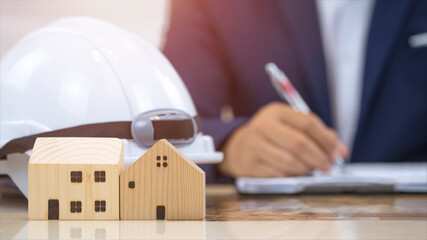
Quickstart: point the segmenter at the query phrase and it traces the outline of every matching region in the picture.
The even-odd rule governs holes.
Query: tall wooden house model
[[[188,159],[168,141],[164,140],[160,140],[141,157],[120,175],[120,211],[121,219],[146,219],[191,220],[199,220],[205,218],[205,173],[198,166]]]

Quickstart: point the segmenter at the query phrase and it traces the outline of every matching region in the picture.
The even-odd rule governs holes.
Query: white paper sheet
[[[425,163],[356,163],[347,165],[344,172],[334,171],[327,174],[316,174],[312,176],[300,177],[276,178],[240,178],[236,180],[236,185],[240,193],[255,194],[268,194],[272,193],[287,194],[294,194],[304,192],[320,192],[324,193],[345,192],[427,192],[427,162]]]

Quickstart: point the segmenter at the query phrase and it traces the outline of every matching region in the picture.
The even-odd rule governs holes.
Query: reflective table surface
[[[363,195],[297,195],[291,196],[269,195],[254,196],[237,194],[233,185],[207,185],[207,215],[205,221],[46,221],[27,221],[27,200],[21,195],[15,191],[2,191],[0,201],[0,239],[427,239],[427,194],[399,194]]]

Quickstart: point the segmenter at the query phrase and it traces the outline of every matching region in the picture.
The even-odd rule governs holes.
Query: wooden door
[[[157,220],[164,220],[165,218],[165,206],[157,206],[156,212],[157,214]]]
[[[48,202],[48,219],[50,220],[59,219],[59,201],[56,199],[49,199]]]

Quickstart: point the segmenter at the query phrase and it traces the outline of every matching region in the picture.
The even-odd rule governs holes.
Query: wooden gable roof
[[[125,171],[134,167],[135,164],[143,159],[147,159],[147,156],[150,155],[152,156],[157,155],[159,151],[163,151],[163,149],[167,148],[176,154],[179,158],[176,158],[176,160],[185,162],[187,164],[191,166],[197,172],[204,175],[204,171],[192,161],[190,160],[183,154],[173,145],[168,141],[165,139],[161,139],[155,144],[137,160],[130,166]],[[150,158],[153,159],[154,162],[154,158]]]

